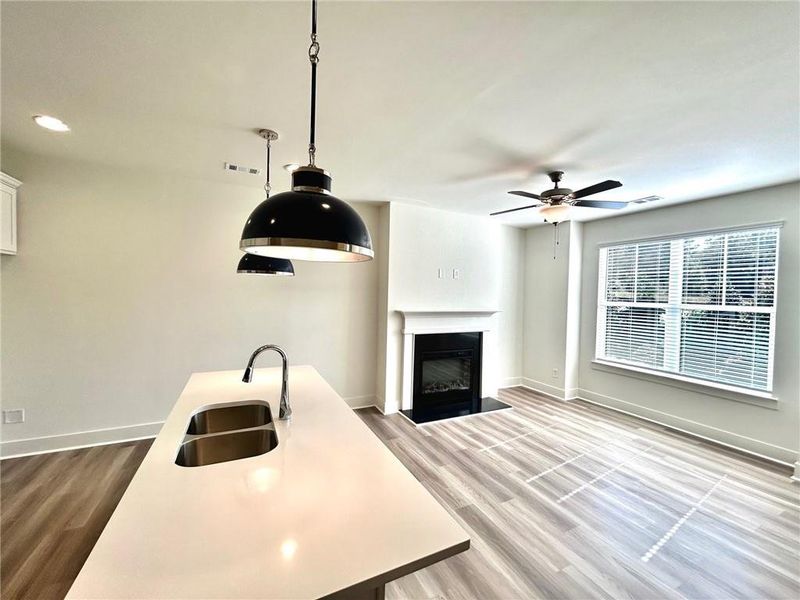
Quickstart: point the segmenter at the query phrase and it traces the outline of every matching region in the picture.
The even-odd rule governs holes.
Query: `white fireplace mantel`
[[[450,333],[470,331],[490,331],[493,327],[493,315],[501,311],[495,310],[417,311],[397,310],[403,317],[403,335],[429,333]]]
[[[497,390],[495,383],[496,327],[495,316],[500,310],[444,310],[440,311],[430,310],[397,310],[403,316],[403,345],[401,409],[412,408],[413,393],[414,335],[420,334],[473,332],[483,332],[481,370],[481,397],[494,396]]]

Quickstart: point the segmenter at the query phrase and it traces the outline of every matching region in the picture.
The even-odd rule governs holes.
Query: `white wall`
[[[563,222],[556,231],[552,225],[529,228],[525,236],[525,251],[524,308],[522,362],[522,384],[560,399],[569,399],[577,396],[578,380],[578,364],[581,256],[582,242],[582,223]]]
[[[260,188],[214,183],[175,175],[138,172],[48,159],[6,151],[2,169],[24,181],[19,203],[19,255],[2,257],[2,406],[26,409],[26,423],[1,428],[4,454],[152,434],[171,408],[191,372],[243,368],[252,349],[268,341],[285,347],[291,364],[312,364],[351,405],[373,404],[376,387],[380,249],[377,260],[358,264],[295,263],[295,278],[269,278],[236,274],[239,236],[246,217],[264,195]],[[378,237],[380,205],[356,205],[381,247]],[[278,365],[277,357],[264,354],[259,364]],[[44,436],[60,436],[31,442],[14,441]],[[95,429],[101,433],[71,435]]]
[[[556,233],[552,225],[529,228],[525,233],[524,325],[523,366],[523,384],[560,398],[564,398],[564,361],[566,346],[569,253],[571,240],[569,222],[558,226],[558,245],[554,246]]]
[[[524,320],[525,242],[524,230],[510,227],[502,227],[500,231],[501,243],[500,261],[501,267],[499,305],[501,312],[498,316],[499,327],[498,336],[498,367],[497,380],[500,387],[519,385],[523,369],[522,361],[524,336],[523,325]]]
[[[496,340],[498,385],[522,382],[560,397],[578,396],[787,462],[796,460],[800,439],[800,321],[797,308],[800,303],[800,185],[792,184],[587,223],[562,226],[556,260],[552,258],[552,227],[517,230],[484,218],[404,204],[356,205],[373,233],[377,260],[355,265],[296,263],[297,278],[274,279],[236,275],[237,241],[246,216],[261,199],[260,189],[188,179],[178,174],[151,174],[4,152],[3,169],[24,181],[19,204],[19,255],[2,257],[1,320],[2,408],[26,408],[27,422],[1,429],[3,454],[153,434],[191,372],[242,367],[253,347],[268,341],[285,346],[292,364],[313,364],[352,406],[375,403],[390,412],[399,403],[402,338],[399,310],[500,309]],[[593,365],[599,243],[776,220],[785,221],[781,239],[775,403],[734,399],[710,390]],[[570,353],[577,353],[576,382],[570,382]],[[263,358],[264,364],[277,364],[275,357]]]
[[[584,231],[579,382],[581,397],[652,419],[741,448],[790,463],[797,459],[800,442],[800,244],[800,183],[785,185],[585,223]],[[625,371],[592,364],[595,342],[598,265],[598,246],[604,243],[671,234],[784,220],[780,244],[774,386],[777,403],[730,396],[705,387],[686,385],[679,387],[661,377],[633,376]]]
[[[383,408],[385,403],[385,395],[387,375],[386,350],[388,309],[389,244],[390,224],[391,213],[389,204],[382,204],[379,210],[378,229],[373,234],[373,238],[376,254],[375,258],[378,262],[379,280],[377,334],[376,361],[376,372],[375,406]]]
[[[388,412],[396,411],[399,405],[402,363],[402,318],[396,310],[500,310],[495,348],[498,368],[495,377],[499,384],[518,380],[521,372],[522,270],[524,234],[522,230],[500,225],[487,218],[405,204],[391,203],[390,220],[386,349],[379,349],[386,364],[383,409]],[[459,279],[453,279],[452,269],[459,269]],[[440,279],[437,272],[444,269],[445,277]]]
[[[583,266],[583,223],[577,222],[570,222],[569,234],[570,238],[568,262],[567,293],[567,304],[565,312],[566,321],[565,338],[564,375],[564,398],[568,400],[577,397],[579,392],[580,348],[580,318]]]

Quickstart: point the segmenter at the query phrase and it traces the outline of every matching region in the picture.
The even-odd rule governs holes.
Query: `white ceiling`
[[[800,49],[797,2],[526,2],[321,2],[319,9],[320,65],[317,163],[334,174],[334,194],[349,200],[405,200],[479,215],[527,203],[505,191],[524,188],[538,193],[550,185],[543,173],[555,168],[566,171],[564,185],[577,189],[605,179],[619,179],[625,187],[596,197],[627,200],[657,193],[667,199],[650,207],[799,179],[799,139]],[[261,187],[259,177],[223,171],[223,161],[262,166],[264,145],[252,130],[265,126],[279,130],[273,165],[306,160],[309,70],[307,59],[309,9],[308,2],[103,2],[2,2],[2,146],[75,159],[161,170]],[[39,129],[30,118],[38,112],[59,116],[73,128],[67,135]],[[541,221],[533,210],[502,217],[502,222],[526,226]],[[277,168],[274,189],[288,189],[288,176]],[[612,211],[581,209],[575,218],[605,216]]]

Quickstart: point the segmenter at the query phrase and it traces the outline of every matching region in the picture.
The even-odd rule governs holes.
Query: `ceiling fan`
[[[542,206],[540,212],[547,222],[556,223],[564,217],[568,211],[569,207],[582,207],[612,209],[620,209],[628,206],[629,202],[597,200],[582,200],[582,198],[605,191],[621,187],[622,183],[610,179],[576,191],[566,188],[558,187],[564,173],[560,171],[551,171],[548,176],[555,186],[539,194],[522,191],[511,191],[507,193],[537,200],[537,203],[516,208],[490,213],[493,216]]]

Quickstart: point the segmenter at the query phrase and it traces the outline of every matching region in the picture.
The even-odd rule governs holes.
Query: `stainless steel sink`
[[[261,403],[250,403],[233,406],[226,406],[204,410],[192,416],[186,433],[190,435],[201,435],[257,427],[272,423],[272,414],[269,406]]]
[[[265,401],[247,401],[238,404],[213,406],[199,412],[191,417],[183,440],[179,448],[175,463],[184,467],[196,467],[262,455],[277,447],[278,441],[270,407]]]
[[[196,437],[185,440],[181,445],[175,462],[180,466],[189,467],[194,467],[207,465],[261,455],[267,453],[278,445],[277,433],[269,426],[226,433]]]

